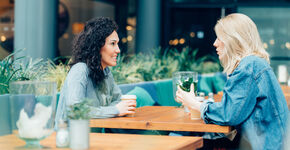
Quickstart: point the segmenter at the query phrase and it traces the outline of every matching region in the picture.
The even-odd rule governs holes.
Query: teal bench
[[[180,104],[175,101],[173,95],[172,79],[167,79],[165,80],[161,80],[144,82],[128,84],[120,84],[119,86],[123,94],[126,94],[131,91],[135,89],[133,88],[139,87],[145,90],[157,104],[157,105],[166,106],[180,106]],[[217,93],[222,90],[225,84],[226,80],[226,76],[222,73],[216,73],[212,74],[207,74],[199,75],[198,78],[198,82],[199,80],[197,87],[198,92],[204,92],[207,96],[208,94],[209,93]]]

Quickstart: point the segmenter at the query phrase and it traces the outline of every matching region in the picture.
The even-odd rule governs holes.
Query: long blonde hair
[[[262,58],[266,59],[269,63],[269,55],[264,48],[261,40],[256,26],[254,22],[247,16],[243,14],[237,13],[233,13],[217,21],[217,23],[214,28],[217,36],[219,40],[223,42],[225,46],[224,52],[220,58],[221,63],[224,68],[224,72],[228,74],[232,73],[239,63],[241,59],[247,56],[251,55],[255,55]]]

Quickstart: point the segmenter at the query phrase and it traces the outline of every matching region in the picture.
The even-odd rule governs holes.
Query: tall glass
[[[194,84],[194,88],[195,96],[197,92],[198,74],[197,72],[187,71],[181,71],[179,72],[175,72],[173,75],[172,84],[173,82],[173,92],[174,98],[176,102],[180,103],[181,102],[177,100],[176,95],[177,88],[178,86],[183,90],[189,92],[191,84]],[[184,107],[185,112],[189,112],[188,108],[186,107]]]
[[[17,133],[18,137],[26,142],[25,148],[41,148],[39,141],[45,138],[50,135],[53,131],[54,125],[54,118],[55,114],[56,102],[57,87],[55,82],[39,81],[16,81],[9,84],[11,104],[11,112],[12,128],[19,130],[13,133]]]
[[[175,101],[179,102],[180,103],[176,98],[176,96],[177,86],[178,86],[185,91],[189,92],[190,90],[190,86],[192,82],[194,85],[194,91],[196,95],[197,89],[198,78],[198,74],[197,72],[187,71],[178,71],[180,72],[175,72],[173,75],[172,81],[173,85],[173,93]]]

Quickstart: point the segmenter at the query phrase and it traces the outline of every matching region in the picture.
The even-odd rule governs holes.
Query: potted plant
[[[90,111],[89,100],[85,99],[79,103],[76,103],[70,106],[69,105],[68,115],[69,123],[70,143],[70,148],[73,149],[88,149],[89,147],[89,134],[90,130],[89,126],[90,114],[89,116]]]

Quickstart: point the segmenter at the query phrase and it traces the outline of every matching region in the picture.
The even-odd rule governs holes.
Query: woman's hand
[[[189,107],[187,108],[193,109],[199,111],[200,111],[200,105],[202,104],[195,99],[194,89],[194,85],[192,84],[191,83],[190,92],[187,92],[183,91],[178,85],[178,91],[177,89],[176,96],[178,101],[182,102],[183,105]]]
[[[124,116],[128,114],[135,114],[136,105],[136,101],[132,100],[123,100],[119,102],[116,106],[119,112],[118,116]]]

